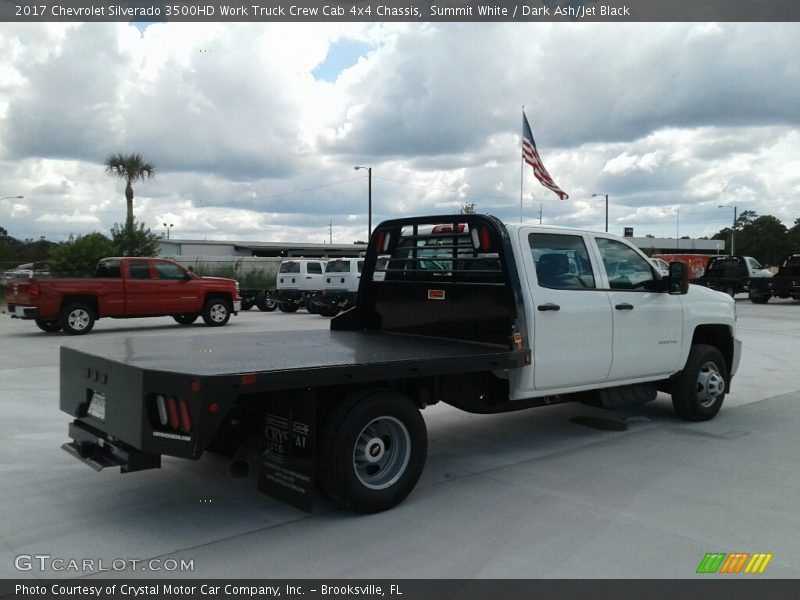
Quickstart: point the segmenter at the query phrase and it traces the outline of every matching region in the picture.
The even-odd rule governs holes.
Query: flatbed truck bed
[[[123,340],[105,341],[61,347],[62,384],[68,386],[84,376],[89,364],[104,371],[110,381],[115,375],[124,379],[179,375],[202,383],[226,384],[238,388],[244,376],[251,392],[293,389],[307,385],[330,385],[402,377],[417,377],[435,374],[492,371],[524,366],[528,350],[512,350],[501,345],[378,331],[348,331],[314,330],[300,332],[271,332],[221,335],[200,339],[186,335],[170,337],[128,337]]]

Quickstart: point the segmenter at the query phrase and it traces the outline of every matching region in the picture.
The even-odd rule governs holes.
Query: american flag
[[[568,199],[568,195],[558,187],[544,166],[538,153],[532,133],[526,116],[523,111],[523,124],[522,153],[523,159],[527,164],[531,165],[535,176],[543,186],[549,189],[558,195],[561,200]]]

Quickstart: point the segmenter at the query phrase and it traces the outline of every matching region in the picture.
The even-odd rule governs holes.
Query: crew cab
[[[325,266],[325,261],[321,260],[301,259],[285,259],[280,264],[276,280],[277,296],[277,307],[282,312],[295,312],[302,307],[310,308],[307,301],[313,293],[320,292],[323,288],[323,273]]]
[[[781,261],[777,272],[773,278],[751,279],[749,294],[750,301],[757,304],[767,303],[771,297],[787,298],[791,297],[795,300],[800,300],[800,253],[792,253],[784,256]]]
[[[239,309],[238,283],[231,279],[198,276],[177,263],[166,259],[131,257],[111,257],[99,260],[93,278],[65,278],[12,280],[5,285],[8,312],[12,318],[35,320],[38,327],[45,332],[57,332],[61,330],[70,335],[81,335],[91,331],[97,319],[106,317],[117,318],[172,316],[180,325],[192,324],[200,315],[208,326],[223,326]]]
[[[736,336],[735,304],[730,297],[689,283],[686,263],[672,263],[663,278],[638,248],[610,234],[551,227],[506,224],[486,215],[451,215],[397,219],[380,223],[370,239],[354,307],[331,319],[330,330],[306,331],[292,337],[276,331],[213,337],[205,354],[186,354],[190,339],[143,337],[61,349],[60,406],[72,419],[66,451],[96,469],[118,465],[125,472],[159,467],[162,455],[198,460],[206,450],[230,454],[229,473],[240,478],[257,469],[259,490],[310,511],[317,489],[341,506],[361,512],[385,511],[404,499],[415,486],[426,461],[427,435],[422,409],[440,401],[472,413],[498,413],[573,401],[613,408],[637,406],[656,399],[658,390],[669,394],[679,418],[702,422],[718,414],[740,361],[741,345]]]
[[[695,279],[692,283],[726,293],[733,297],[738,293],[749,292],[752,281],[761,278],[772,278],[772,273],[760,265],[754,257],[734,255],[714,257],[709,260],[706,270],[702,277]]]

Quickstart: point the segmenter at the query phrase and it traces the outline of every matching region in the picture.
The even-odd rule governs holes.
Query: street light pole
[[[737,206],[735,205],[732,207],[734,211],[734,215],[733,224],[731,232],[731,246],[730,255],[733,256],[735,255],[735,231],[737,220]],[[718,205],[718,208],[731,208],[731,205]]]
[[[365,169],[368,171],[368,232],[367,241],[368,243],[371,236],[372,205],[372,167],[354,166],[354,170],[358,170]]]
[[[609,206],[608,201],[608,194],[601,194],[597,193],[599,194],[592,194],[592,197],[600,197],[604,196],[605,198],[605,232],[608,232],[608,210]]]
[[[22,199],[25,197],[21,195],[16,195],[18,196],[12,196],[0,197],[0,202],[1,200],[10,199]]]
[[[167,240],[171,239],[170,238],[170,231],[173,226],[174,228],[174,224],[171,224],[163,223],[163,226],[167,228]]]

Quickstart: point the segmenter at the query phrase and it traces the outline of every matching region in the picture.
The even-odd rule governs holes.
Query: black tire
[[[335,405],[322,427],[319,452],[319,481],[321,490],[338,505],[362,513],[375,513],[392,508],[408,496],[415,486],[423,470],[427,453],[427,433],[424,421],[418,409],[408,398],[390,390],[375,390],[352,395]]]
[[[262,293],[257,296],[256,301],[256,305],[260,311],[265,312],[272,312],[278,308],[278,304],[276,300],[270,297],[268,294]]]
[[[735,289],[733,286],[729,286],[725,289],[725,293],[732,297],[732,298],[735,297],[736,290]]]
[[[714,346],[698,344],[692,346],[684,369],[671,378],[671,391],[673,407],[678,415],[685,420],[702,421],[711,419],[719,412],[724,400],[728,375],[728,367],[720,351]]]
[[[242,300],[241,303],[240,310],[244,311],[248,311],[253,307],[253,303],[251,301],[247,300]]]
[[[195,313],[183,313],[179,314],[173,315],[173,319],[179,324],[184,325],[189,325],[195,322],[199,315]]]
[[[319,314],[326,317],[331,317],[335,316],[340,312],[340,308],[337,306],[330,306],[320,309]]]
[[[221,298],[209,298],[206,302],[202,310],[201,315],[206,325],[215,327],[224,326],[229,321],[232,310],[231,304],[228,300]]]
[[[755,304],[765,304],[770,300],[770,295],[751,294],[750,297],[751,302]]]
[[[93,309],[87,305],[82,303],[74,303],[65,307],[60,314],[60,325],[64,332],[69,335],[83,335],[90,332],[94,326],[95,320]]]
[[[281,312],[288,313],[292,313],[296,312],[299,308],[297,304],[291,303],[282,302],[278,302],[277,307]]]
[[[49,333],[53,333],[57,332],[61,330],[61,324],[58,319],[52,320],[47,320],[39,318],[35,318],[35,322],[39,329],[45,332]]]
[[[305,306],[306,309],[309,314],[320,314],[320,310],[318,310],[317,305],[314,303],[310,301],[306,301]]]

